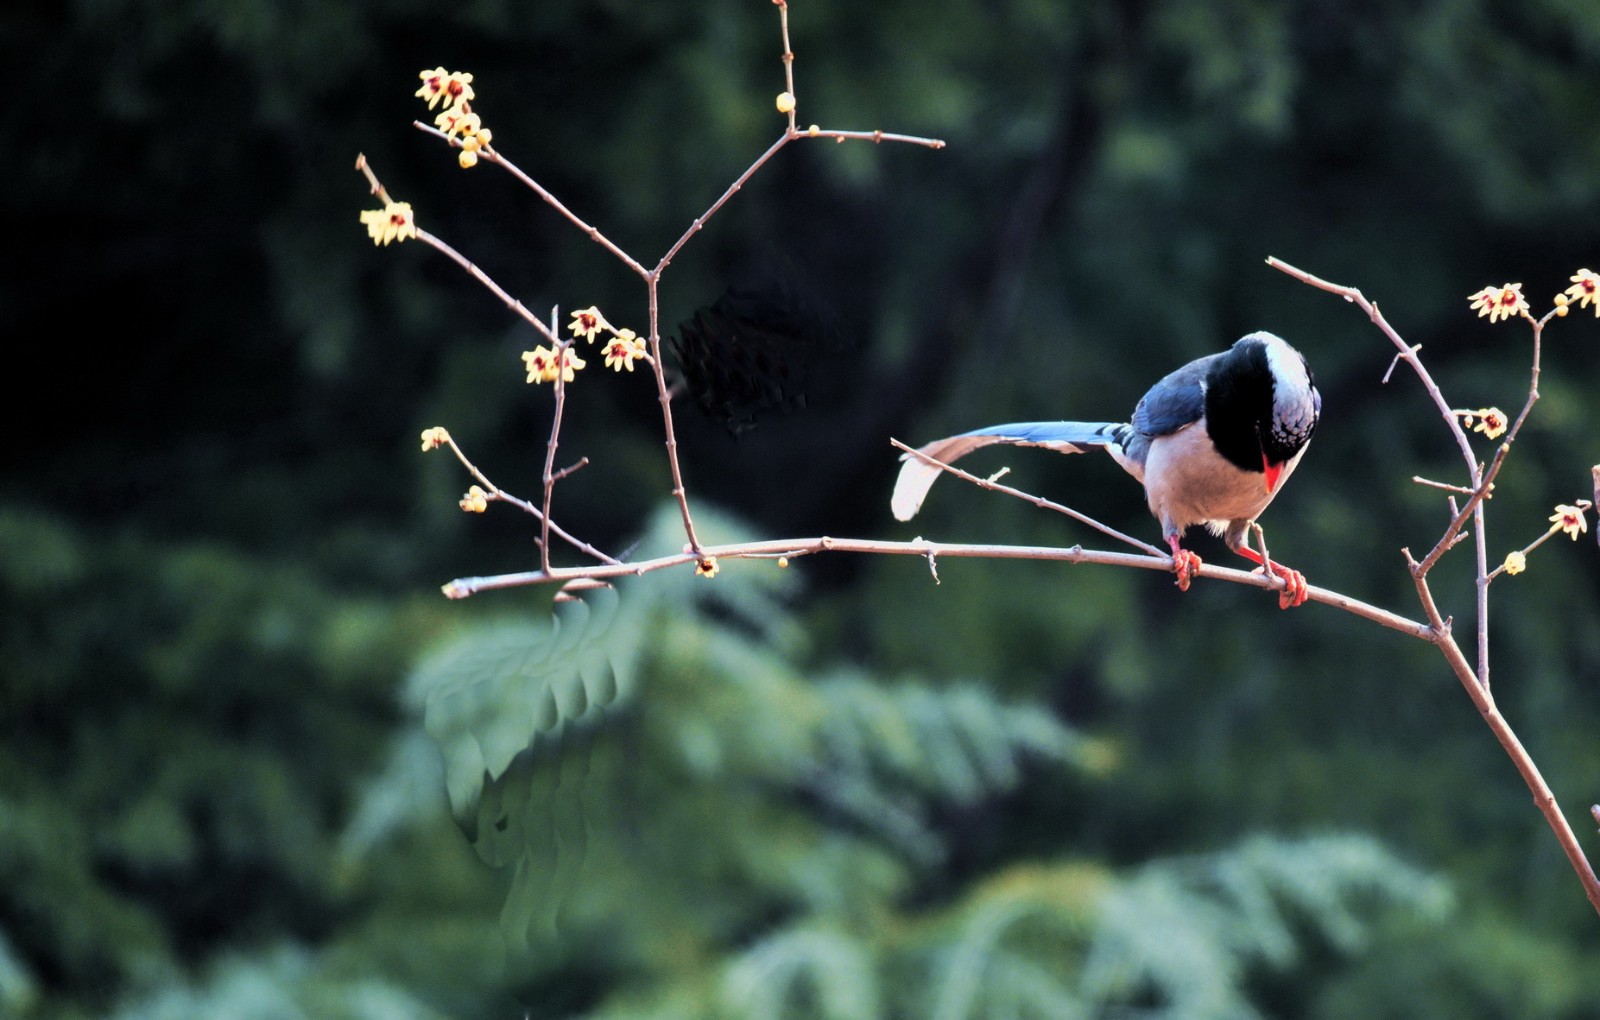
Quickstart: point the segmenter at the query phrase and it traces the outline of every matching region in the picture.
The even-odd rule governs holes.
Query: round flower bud
[[[796,105],[796,99],[792,93],[786,91],[779,94],[776,98],[775,104],[778,112],[787,114],[793,111]]]

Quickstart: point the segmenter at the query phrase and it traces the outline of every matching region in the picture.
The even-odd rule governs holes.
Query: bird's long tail
[[[1080,453],[1091,448],[1106,447],[1122,462],[1121,454],[1132,438],[1132,426],[1126,423],[1057,421],[1017,423],[995,426],[941,439],[921,447],[918,452],[947,465],[981,447],[997,444],[1043,447],[1065,453]],[[891,508],[896,519],[907,522],[917,513],[934,481],[943,473],[938,467],[910,454],[901,457],[904,462],[891,499]]]

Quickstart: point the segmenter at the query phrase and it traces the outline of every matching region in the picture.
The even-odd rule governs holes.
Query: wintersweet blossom
[[[1513,551],[1506,556],[1503,566],[1504,572],[1510,575],[1521,574],[1526,568],[1526,555],[1521,551]]]
[[[392,241],[400,241],[417,236],[413,212],[409,202],[389,202],[382,210],[365,210],[360,213],[360,220],[366,227],[375,245],[386,245]]]
[[[419,98],[427,99],[430,110],[443,99],[447,107],[474,99],[474,91],[471,85],[473,74],[461,72],[448,72],[441,66],[434,69],[421,71],[418,77],[422,79],[422,85],[415,94]]]
[[[1583,508],[1572,505],[1562,504],[1555,507],[1555,513],[1548,519],[1553,523],[1550,529],[1552,533],[1558,530],[1562,531],[1575,541],[1579,535],[1587,530],[1587,523]]]
[[[488,495],[479,485],[473,485],[458,503],[460,507],[464,512],[483,513],[487,509]]]
[[[481,118],[471,110],[470,104],[464,102],[444,110],[435,118],[435,126],[447,135],[455,135],[465,138],[480,134],[482,127]]]
[[[1600,275],[1584,267],[1571,277],[1572,285],[1566,289],[1565,294],[1570,296],[1581,307],[1594,306],[1596,316],[1600,318]]]
[[[1490,440],[1496,439],[1507,431],[1508,425],[1505,414],[1496,407],[1471,410],[1461,410],[1454,412],[1461,417],[1463,426],[1482,433]]]
[[[719,566],[716,557],[712,556],[704,556],[696,562],[695,573],[698,576],[703,576],[709,578],[715,577],[719,570]]]
[[[572,313],[572,320],[569,324],[569,328],[575,338],[582,336],[587,342],[593,342],[596,336],[606,325],[606,321],[595,305]]]
[[[431,427],[421,432],[421,447],[423,452],[431,451],[449,442],[449,435],[446,429],[439,427]]]
[[[1522,283],[1507,283],[1499,287],[1487,287],[1470,296],[1471,308],[1478,310],[1479,317],[1487,315],[1492,323],[1500,320],[1526,314],[1529,307],[1521,291]]]
[[[533,351],[523,352],[521,356],[527,368],[527,383],[554,382],[559,376],[562,382],[569,383],[574,380],[576,371],[585,368],[587,363],[568,348],[553,349],[540,344]]]
[[[649,357],[644,341],[638,338],[631,329],[622,329],[605,347],[605,366],[619,372],[625,369],[631,373],[634,369],[634,361]]]

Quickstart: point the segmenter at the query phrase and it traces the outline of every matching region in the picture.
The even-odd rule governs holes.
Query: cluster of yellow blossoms
[[[1529,305],[1522,292],[1522,283],[1506,283],[1498,287],[1488,286],[1468,297],[1471,308],[1477,310],[1480,318],[1487,315],[1492,323],[1514,317],[1532,318]],[[1554,298],[1555,314],[1559,317],[1567,315],[1570,304],[1576,302],[1580,308],[1593,305],[1596,316],[1600,318],[1600,275],[1584,267],[1570,278],[1572,285]]]
[[[603,347],[604,365],[616,371],[633,371],[635,362],[641,360],[648,362],[652,360],[645,342],[633,330],[613,327],[594,305],[573,313],[569,328],[575,341],[580,337],[590,344],[603,332],[612,334]],[[558,345],[554,348],[541,345],[531,351],[523,352],[521,356],[527,368],[527,383],[554,382],[558,377],[565,383],[572,382],[576,372],[588,364],[568,347]]]
[[[360,217],[375,245],[386,245],[392,241],[400,241],[417,236],[413,212],[409,203],[388,201],[383,209],[361,211]]]
[[[445,107],[435,118],[434,125],[447,135],[460,141],[459,163],[464,169],[473,166],[478,162],[480,152],[491,152],[488,147],[492,141],[492,132],[483,126],[480,117],[472,111],[471,102],[476,96],[472,85],[473,75],[465,72],[448,72],[442,66],[418,73],[422,83],[415,95],[426,100],[430,111],[442,101]]]

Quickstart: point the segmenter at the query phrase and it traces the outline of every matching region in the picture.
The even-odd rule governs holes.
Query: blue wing
[[[1210,355],[1193,361],[1169,374],[1150,388],[1135,409],[1132,421],[1135,430],[1148,438],[1169,435],[1200,420],[1205,410],[1205,380],[1211,364],[1219,355]]]

